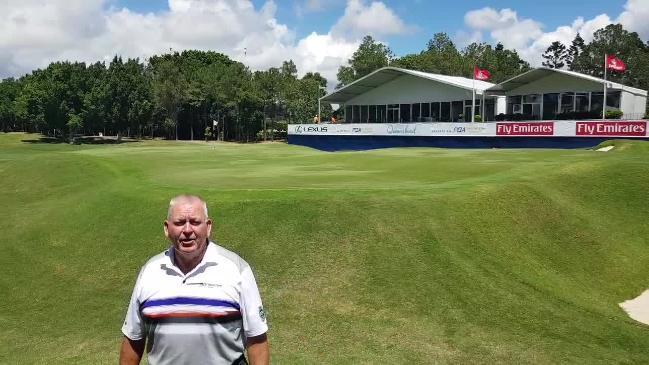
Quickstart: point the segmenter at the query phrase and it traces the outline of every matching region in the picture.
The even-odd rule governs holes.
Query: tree
[[[0,81],[0,131],[6,132],[10,129],[14,129],[16,120],[15,101],[20,91],[21,86],[19,82],[13,78],[8,78]]]
[[[388,66],[390,62],[394,57],[392,51],[385,45],[374,40],[371,36],[367,35],[363,39],[359,47],[348,61],[349,66],[341,66],[338,71],[337,76],[339,83],[337,87],[341,87],[350,83],[382,67]]]
[[[546,61],[542,62],[543,66],[555,69],[561,69],[566,65],[566,61],[568,57],[568,53],[565,45],[558,41],[554,41],[546,50],[542,56]]]
[[[584,51],[585,47],[585,43],[583,39],[578,32],[567,51],[566,63],[571,71],[573,68],[573,63],[576,58]]]

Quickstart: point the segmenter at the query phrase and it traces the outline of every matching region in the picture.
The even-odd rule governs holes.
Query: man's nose
[[[187,235],[193,233],[193,228],[190,223],[191,222],[187,222],[183,225],[182,232]]]

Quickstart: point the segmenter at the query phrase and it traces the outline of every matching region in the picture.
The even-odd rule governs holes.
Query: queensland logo
[[[391,124],[387,126],[387,134],[396,134],[411,135],[415,135],[417,126],[415,125],[411,126],[407,125],[395,125]]]
[[[299,125],[295,128],[295,132],[299,134],[301,133],[326,132],[328,130],[327,126],[305,126]]]
[[[262,320],[263,321],[265,322],[266,320],[266,314],[262,306],[259,306],[259,316]]]
[[[353,129],[352,127],[352,132],[355,133],[359,133],[361,132],[361,128],[355,127]]]

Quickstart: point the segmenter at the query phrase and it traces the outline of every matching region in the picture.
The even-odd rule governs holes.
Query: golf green
[[[574,364],[649,363],[649,327],[631,320],[617,305],[649,288],[649,142],[614,141],[610,153],[585,150],[458,150],[419,148],[329,153],[279,143],[261,144],[201,143],[154,141],[104,145],[73,145],[41,142],[36,134],[0,134],[0,203],[4,227],[0,250],[0,364],[116,364],[121,326],[138,269],[149,257],[167,248],[161,227],[170,197],[182,193],[195,193],[207,199],[214,222],[213,239],[244,257],[253,266],[269,318],[272,359],[275,364],[395,364],[453,363]]]

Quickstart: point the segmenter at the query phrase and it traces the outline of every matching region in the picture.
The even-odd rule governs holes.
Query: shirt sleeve
[[[252,337],[262,335],[268,331],[266,316],[256,282],[252,271],[250,267],[247,265],[241,273],[242,277],[241,286],[242,290],[241,295],[241,305],[240,309],[242,314],[244,331],[246,337]]]
[[[144,339],[145,335],[144,321],[142,320],[142,316],[140,310],[140,305],[141,301],[140,298],[142,274],[145,269],[142,269],[135,284],[129,304],[124,322],[122,328],[122,333],[131,340],[139,340]]]

